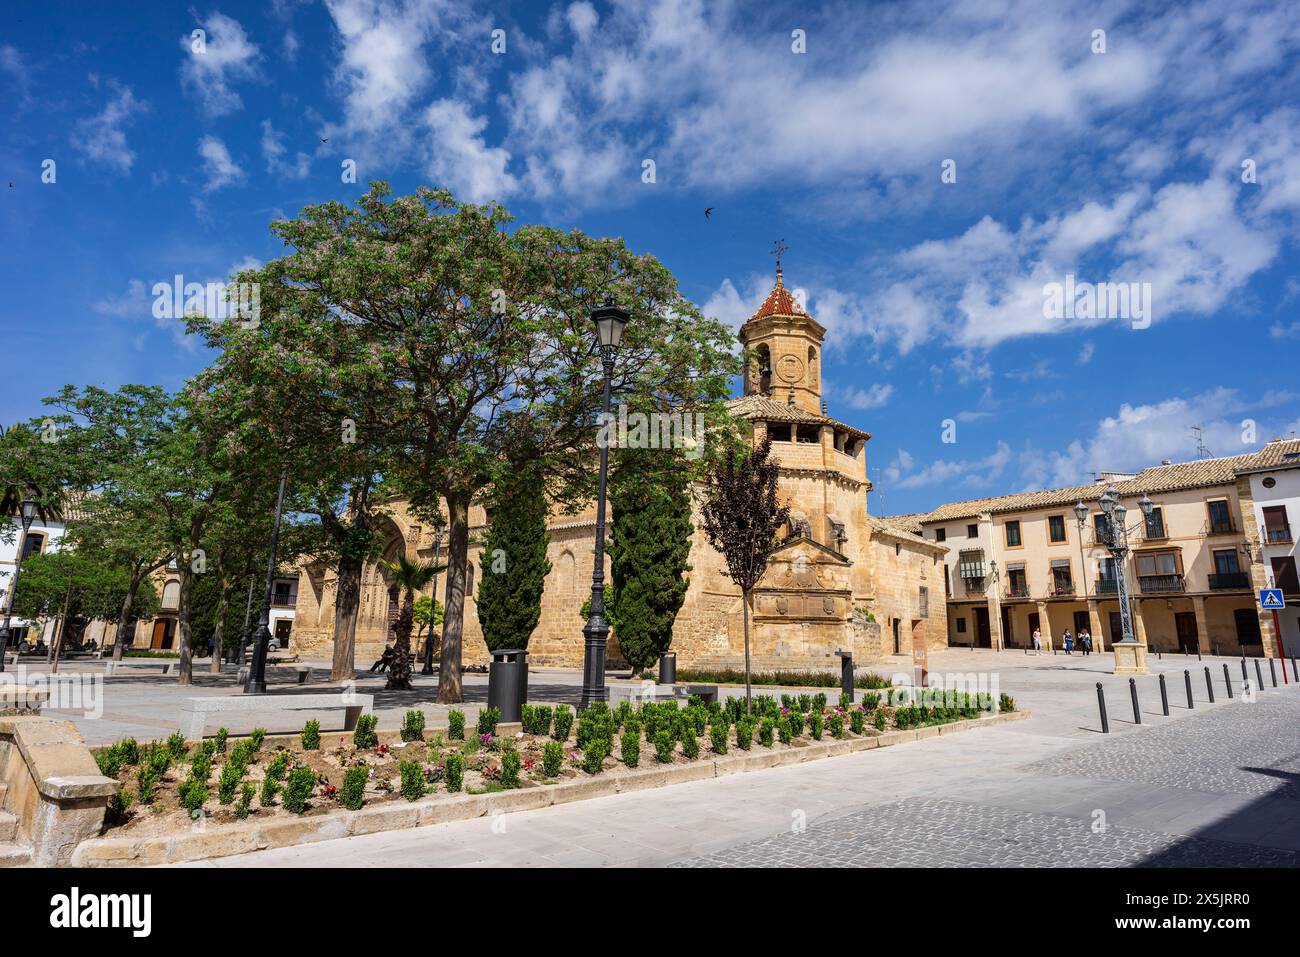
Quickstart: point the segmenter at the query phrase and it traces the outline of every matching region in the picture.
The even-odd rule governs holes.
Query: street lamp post
[[[14,573],[6,599],[3,623],[0,627],[0,672],[5,671],[5,659],[11,634],[11,610],[21,570],[29,530],[37,514],[39,503],[30,492],[24,498],[21,504],[20,519],[23,533],[17,549]]]
[[[1113,642],[1112,647],[1115,657],[1115,673],[1146,673],[1145,648],[1134,637],[1132,615],[1127,576],[1127,560],[1130,550],[1128,544],[1128,530],[1126,526],[1127,509],[1120,501],[1116,490],[1112,485],[1101,497],[1100,504],[1107,519],[1107,532],[1104,542],[1116,564],[1117,591],[1120,608],[1122,638],[1120,642]],[[1145,492],[1139,504],[1145,518],[1150,516],[1154,505]]]
[[[270,552],[267,569],[264,597],[258,627],[254,637],[254,646],[249,676],[244,691],[251,694],[264,694],[266,690],[265,669],[270,636],[269,620],[274,588],[274,577],[283,504],[287,475],[287,467],[282,467],[279,482]]]
[[[629,313],[615,306],[612,300],[606,300],[605,304],[592,311],[603,368],[604,380],[601,425],[598,435],[599,455],[599,477],[590,616],[583,630],[585,641],[583,685],[580,706],[583,710],[595,702],[608,700],[605,682],[605,658],[609,627],[604,614],[604,551],[611,387],[615,356],[621,344]]]

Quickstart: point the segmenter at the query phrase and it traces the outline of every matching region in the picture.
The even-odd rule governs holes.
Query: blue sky
[[[871,433],[872,512],[910,512],[957,499],[1088,480],[1089,473],[1196,457],[1195,424],[1214,455],[1236,454],[1300,429],[1300,271],[1300,12],[1293,3],[1092,4],[971,2],[910,4],[553,3],[485,4],[372,0],[180,3],[11,3],[0,26],[1,326],[6,355],[0,422],[27,418],[63,383],[179,383],[207,361],[203,351],[151,315],[150,286],[177,273],[204,282],[279,253],[266,224],[311,202],[356,197],[369,179],[386,179],[401,193],[428,182],[470,200],[501,199],[519,219],[619,236],[662,259],[705,311],[737,326],[771,288],[773,240],[786,240],[785,278],[829,332],[824,367],[829,412]],[[1080,282],[1150,283],[1150,321],[1045,316],[1045,288],[1071,274]],[[358,184],[341,182],[343,161],[356,161]],[[42,183],[43,161],[54,160],[55,182]]]

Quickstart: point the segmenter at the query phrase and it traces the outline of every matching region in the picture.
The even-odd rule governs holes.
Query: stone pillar
[[[1136,641],[1144,647],[1148,647],[1148,641],[1144,618],[1142,612],[1142,605],[1140,599],[1131,599],[1133,603],[1132,606],[1132,618],[1134,630],[1134,637]]]
[[[1206,600],[1205,596],[1193,596],[1192,600],[1198,634],[1197,638],[1199,649],[1202,654],[1211,654],[1211,649]]]
[[[1054,640],[1050,620],[1048,613],[1048,606],[1046,602],[1040,601],[1036,603],[1036,607],[1039,617],[1043,648],[1044,652],[1049,652],[1054,646]]]
[[[990,641],[992,650],[999,650],[1005,648],[1002,628],[1000,603],[995,593],[987,598],[987,604],[990,628]]]
[[[1087,602],[1089,617],[1089,628],[1093,643],[1093,652],[1104,652],[1105,644],[1098,599],[1090,598]]]

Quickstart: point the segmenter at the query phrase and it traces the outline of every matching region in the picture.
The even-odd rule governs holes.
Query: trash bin
[[[501,722],[508,723],[519,722],[521,718],[521,707],[526,678],[526,653],[521,649],[502,649],[491,652],[492,660],[489,670],[488,706],[499,708]]]
[[[661,655],[659,662],[659,684],[674,684],[676,681],[676,656],[675,652],[666,652]]]
[[[854,666],[852,652],[839,651],[835,653],[841,658],[841,691],[849,695],[849,700],[853,701],[855,692],[854,679]]]

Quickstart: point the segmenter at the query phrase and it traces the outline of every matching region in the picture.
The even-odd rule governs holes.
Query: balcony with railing
[[[1138,576],[1139,587],[1143,593],[1157,594],[1166,593],[1175,593],[1185,591],[1185,583],[1182,575],[1173,574],[1171,575],[1142,575]]]
[[[1212,518],[1206,523],[1207,535],[1218,535],[1235,534],[1238,530],[1234,521],[1230,515],[1226,517]]]
[[[1095,592],[1099,595],[1118,594],[1118,580],[1113,578],[1109,579],[1100,579],[1096,581]]]
[[[1073,583],[1057,583],[1052,586],[1047,597],[1054,598],[1066,598],[1075,596],[1076,590]]]
[[[1012,584],[1007,586],[1005,592],[1005,599],[1012,600],[1028,599],[1030,596],[1027,584]]]
[[[1244,572],[1232,572],[1230,573],[1213,573],[1208,576],[1210,590],[1230,590],[1251,589],[1250,576]]]
[[[1292,534],[1289,524],[1279,526],[1265,526],[1264,530],[1264,539],[1267,544],[1288,544],[1293,541]]]

